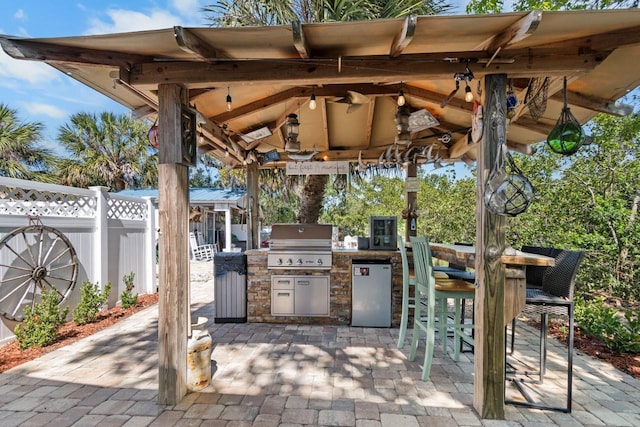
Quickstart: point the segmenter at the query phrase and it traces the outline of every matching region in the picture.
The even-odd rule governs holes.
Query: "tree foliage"
[[[511,3],[512,11],[551,10],[575,10],[598,9],[613,9],[634,8],[638,8],[638,0],[602,0],[594,2],[587,0],[517,0]],[[466,12],[470,14],[477,14],[498,13],[507,12],[504,9],[505,4],[503,0],[470,0],[466,7]]]
[[[302,0],[266,0],[254,1],[222,0],[214,4],[206,6],[202,10],[208,14],[207,18],[214,26],[221,27],[287,25],[294,21],[306,23],[319,22],[369,20],[379,18],[386,18],[404,16],[412,13],[423,15],[443,13],[451,10],[452,6],[441,0]]]
[[[148,145],[146,124],[132,119],[129,115],[117,115],[104,111],[98,116],[86,113],[78,113],[71,116],[70,122],[60,127],[58,139],[61,144],[71,155],[59,163],[57,170],[61,184],[82,187],[99,185],[109,187],[113,192],[129,188],[151,187],[157,185],[157,156]]]
[[[45,182],[52,182],[53,178],[50,174],[50,170],[57,159],[51,151],[38,144],[42,136],[43,125],[39,122],[20,122],[17,111],[4,104],[0,104],[0,175],[7,177]]]

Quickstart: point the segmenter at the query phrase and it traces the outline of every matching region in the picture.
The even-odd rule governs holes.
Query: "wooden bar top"
[[[459,264],[463,264],[473,268],[475,264],[475,246],[434,243],[430,243],[431,252],[434,257]],[[506,250],[501,257],[502,261],[505,265],[532,266],[553,266],[555,262],[554,258],[541,255],[524,252],[510,248]]]

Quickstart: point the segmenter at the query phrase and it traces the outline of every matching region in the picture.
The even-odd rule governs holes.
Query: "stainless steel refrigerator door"
[[[377,327],[391,327],[391,264],[352,264],[352,326]]]

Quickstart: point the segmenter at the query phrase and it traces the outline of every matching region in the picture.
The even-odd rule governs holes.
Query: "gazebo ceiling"
[[[299,141],[303,152],[319,151],[315,159],[375,162],[392,148],[397,134],[395,121],[398,91],[402,89],[411,112],[426,109],[440,124],[411,134],[412,146],[425,147],[445,160],[475,160],[475,149],[469,136],[472,123],[473,104],[464,101],[465,87],[469,82],[476,100],[484,74],[506,73],[519,103],[508,125],[508,146],[516,151],[531,152],[530,145],[545,139],[557,120],[563,107],[562,78],[568,77],[568,101],[572,112],[582,124],[599,112],[622,115],[632,112],[629,107],[614,102],[640,83],[640,73],[635,65],[640,59],[640,9],[623,10],[513,13],[492,15],[412,16],[402,19],[263,27],[221,28],[175,28],[131,33],[40,39],[0,36],[4,51],[16,58],[43,61],[131,109],[136,117],[154,117],[158,108],[157,87],[164,83],[180,83],[186,88],[189,104],[198,111],[203,137],[198,146],[231,166],[239,166],[252,149],[257,156],[276,149],[282,162],[294,159],[285,152],[285,122],[288,114],[297,114],[300,125]],[[539,98],[541,108],[535,116],[524,102],[526,93],[545,80],[549,84],[546,97]],[[444,101],[455,87],[454,74],[472,71],[474,80],[459,80],[460,88],[446,106]],[[267,128],[266,136],[252,142],[246,134]],[[310,95],[316,96],[317,109],[309,109]],[[226,109],[227,93],[232,97],[232,111]],[[349,105],[349,90],[358,103]]]

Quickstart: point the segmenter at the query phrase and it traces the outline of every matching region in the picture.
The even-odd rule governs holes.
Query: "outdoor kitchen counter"
[[[392,267],[392,293],[391,297],[392,311],[392,327],[398,327],[400,320],[402,301],[402,263],[400,251],[344,249],[337,249],[332,251],[332,270],[309,270],[267,269],[267,259],[268,249],[246,250],[247,260],[247,322],[351,325],[351,270],[352,261],[365,259],[390,260]],[[310,276],[329,276],[329,316],[273,316],[271,308],[271,279],[273,275]]]

